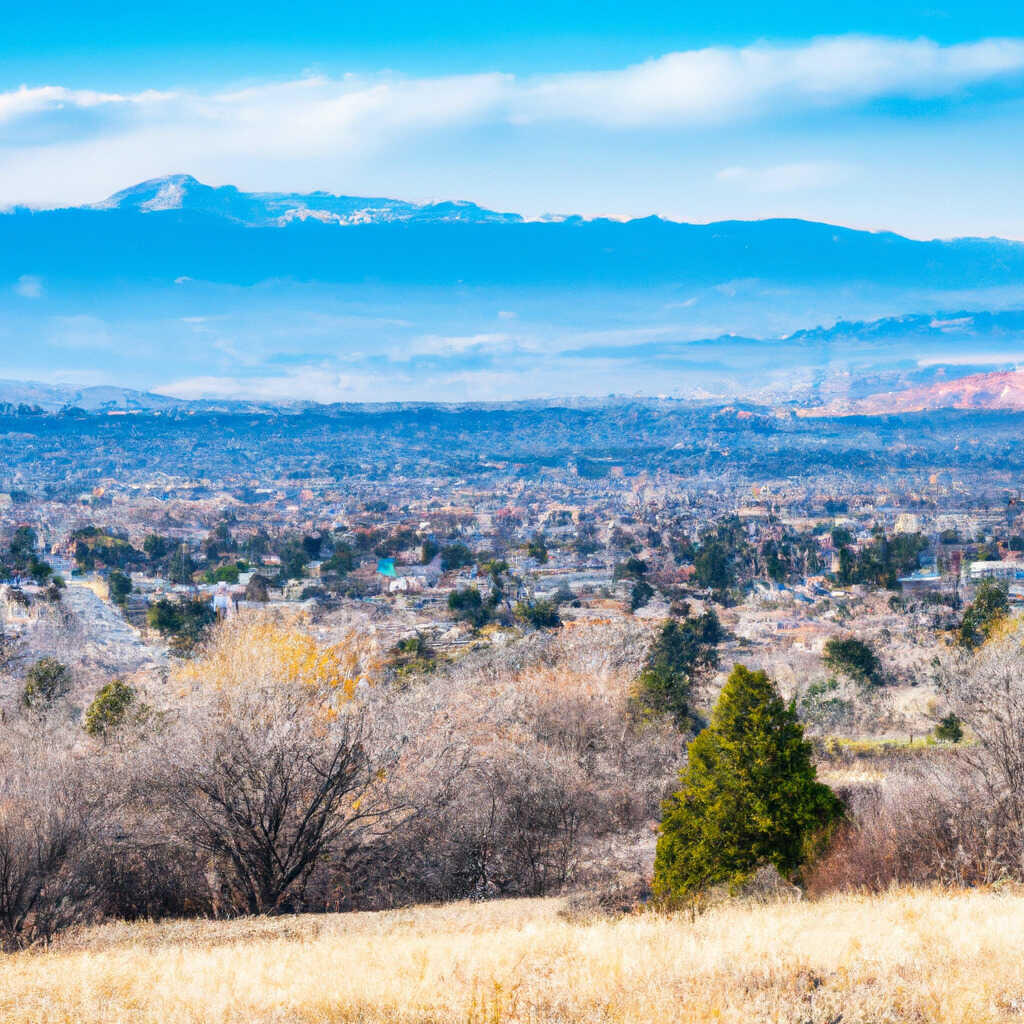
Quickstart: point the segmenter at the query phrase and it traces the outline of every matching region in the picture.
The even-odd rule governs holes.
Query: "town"
[[[993,580],[1009,603],[1024,601],[1024,504],[1007,471],[990,471],[991,449],[972,446],[972,418],[952,413],[896,422],[828,421],[832,449],[819,460],[807,421],[767,410],[616,402],[580,408],[316,410],[274,416],[230,411],[198,415],[8,412],[3,442],[8,468],[0,498],[3,633],[9,701],[25,668],[59,648],[83,695],[115,675],[154,678],[196,647],[213,621],[262,608],[305,617],[325,641],[358,624],[375,635],[394,673],[429,669],[434,661],[540,630],[615,624],[653,631],[664,621],[712,610],[722,626],[718,684],[734,661],[766,668],[802,705],[811,730],[921,736],[935,725],[929,665],[957,632],[980,587]],[[828,643],[852,637],[871,648],[886,684],[869,699],[840,699],[824,656]],[[993,437],[1014,432],[1012,417],[981,416]],[[848,454],[838,466],[836,436]],[[788,472],[803,455],[805,470]]]

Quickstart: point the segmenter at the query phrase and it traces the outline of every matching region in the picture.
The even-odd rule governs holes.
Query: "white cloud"
[[[499,333],[481,333],[468,336],[448,336],[424,335],[402,343],[399,354],[451,356],[475,352],[495,352],[504,350],[513,346],[515,341],[510,335]]]
[[[57,348],[91,350],[106,350],[114,348],[114,339],[105,321],[87,314],[60,316],[52,318],[48,339],[49,343]]]
[[[391,74],[305,77],[228,90],[180,90],[126,94],[43,86],[0,93],[0,135],[6,152],[0,174],[0,201],[45,204],[91,201],[132,181],[159,176],[179,167],[216,179],[251,182],[253,165],[268,176],[280,165],[308,168],[314,158],[344,174],[374,156],[398,154],[416,140],[451,128],[572,121],[608,128],[662,128],[770,116],[810,109],[844,107],[883,97],[927,98],[952,95],[970,87],[1024,73],[1024,39],[996,39],[946,46],[930,41],[843,36],[786,46],[717,47],[674,53],[618,70],[523,77],[495,73],[416,78]]]
[[[42,297],[44,293],[43,281],[40,277],[33,275],[21,275],[14,287],[15,292],[20,296],[27,299],[37,299]]]
[[[369,380],[315,366],[305,366],[284,374],[273,376],[234,377],[224,376],[203,376],[181,379],[156,389],[160,393],[183,399],[211,398],[216,399],[234,399],[245,398],[269,401],[310,401],[327,402],[351,400],[363,391]]]
[[[736,166],[724,168],[716,174],[716,180],[726,184],[738,186],[755,193],[774,193],[809,190],[828,187],[843,183],[851,176],[851,169],[840,163],[827,162],[798,162],[759,168]]]
[[[102,93],[89,90],[73,90],[57,86],[49,86],[30,88],[23,85],[19,89],[0,94],[0,123],[47,111],[63,109],[67,107],[86,109],[99,106],[130,102],[130,98],[112,93]],[[136,101],[142,97],[135,97]]]

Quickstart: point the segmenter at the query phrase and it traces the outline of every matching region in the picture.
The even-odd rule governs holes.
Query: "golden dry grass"
[[[557,900],[513,901],[476,906],[463,904],[388,913],[211,923],[101,927],[67,939],[53,949],[0,958],[0,1019],[7,1024],[89,1024],[217,1022],[419,1022],[477,1024],[561,1022],[635,1022],[639,1024],[702,1024],[706,1022],[797,1022],[981,1024],[1024,1019],[1024,897],[1019,893],[902,891],[879,897],[839,896],[812,903],[720,906],[698,919],[652,915],[577,923],[559,918]]]

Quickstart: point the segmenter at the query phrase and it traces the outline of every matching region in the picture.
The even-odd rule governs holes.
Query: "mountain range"
[[[81,283],[114,278],[121,282],[190,279],[246,285],[280,277],[305,281],[453,285],[648,287],[653,284],[713,284],[750,278],[795,285],[864,281],[887,285],[961,289],[1024,284],[1024,244],[997,239],[913,240],[892,233],[860,231],[833,225],[787,219],[688,224],[653,217],[628,221],[571,217],[536,222],[458,202],[417,205],[396,200],[312,194],[244,193],[231,186],[211,188],[186,175],[174,175],[133,186],[93,206],[43,211],[16,208],[0,218],[0,277],[35,275]]]
[[[189,175],[173,175],[137,184],[89,206],[50,210],[14,209],[0,215],[0,378],[76,382],[76,388],[46,392],[43,384],[23,404],[106,409],[157,408],[165,395],[219,402],[242,400],[273,406],[297,402],[518,401],[541,396],[639,394],[840,409],[876,395],[1024,365],[1024,244],[997,239],[919,240],[795,219],[687,224],[654,217],[628,221],[562,216],[533,221],[466,202],[413,203],[398,199],[311,193],[255,192],[205,185]]]
[[[390,223],[428,222],[441,223],[523,223],[523,218],[517,214],[492,212],[470,202],[458,201],[417,204],[394,199],[342,196],[320,191],[309,193],[246,193],[230,185],[215,187],[204,184],[187,174],[177,174],[143,182],[118,192],[87,209],[152,213],[179,210],[206,214],[252,227],[282,227],[306,220],[344,226]]]
[[[981,411],[1024,411],[1024,371],[1013,370],[968,375],[953,380],[937,381],[930,385],[874,394],[852,402],[835,402],[830,405],[809,410],[804,414],[822,416],[863,415],[893,415],[941,409],[955,409]]]

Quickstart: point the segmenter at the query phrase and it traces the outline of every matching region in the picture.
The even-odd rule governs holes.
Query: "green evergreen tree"
[[[979,587],[972,603],[966,608],[959,632],[958,641],[961,646],[971,649],[981,646],[989,636],[994,626],[1009,613],[1008,585],[992,580],[984,580]]]
[[[709,610],[701,615],[680,621],[669,619],[663,626],[652,645],[637,683],[635,697],[637,709],[644,715],[672,714],[679,729],[687,729],[693,724],[689,701],[692,684],[695,678],[717,666],[717,648],[722,639],[722,630],[715,611]]]
[[[51,657],[43,657],[34,663],[28,670],[22,697],[25,706],[39,709],[49,707],[70,691],[72,684],[71,672],[67,666]]]
[[[951,712],[939,721],[934,730],[935,737],[940,741],[952,743],[959,743],[963,738],[964,733],[962,721],[955,713]]]
[[[112,570],[108,577],[108,588],[111,601],[118,605],[123,606],[126,604],[128,596],[132,593],[133,585],[129,576],[117,570]]]
[[[785,704],[767,674],[735,665],[712,714],[711,724],[690,744],[688,765],[681,773],[681,789],[665,803],[655,863],[654,889],[661,898],[686,898],[713,884],[738,885],[761,866],[774,865],[781,874],[792,875],[808,857],[815,839],[842,815],[843,804],[827,786],[817,781],[809,744],[805,739],[793,703]]]
[[[823,652],[823,662],[831,671],[849,676],[859,682],[877,684],[881,682],[881,666],[876,654],[869,644],[855,637],[833,637],[826,642]]]
[[[99,690],[85,713],[84,728],[88,735],[98,738],[105,737],[107,733],[123,723],[136,701],[136,691],[121,679],[114,679]]]

